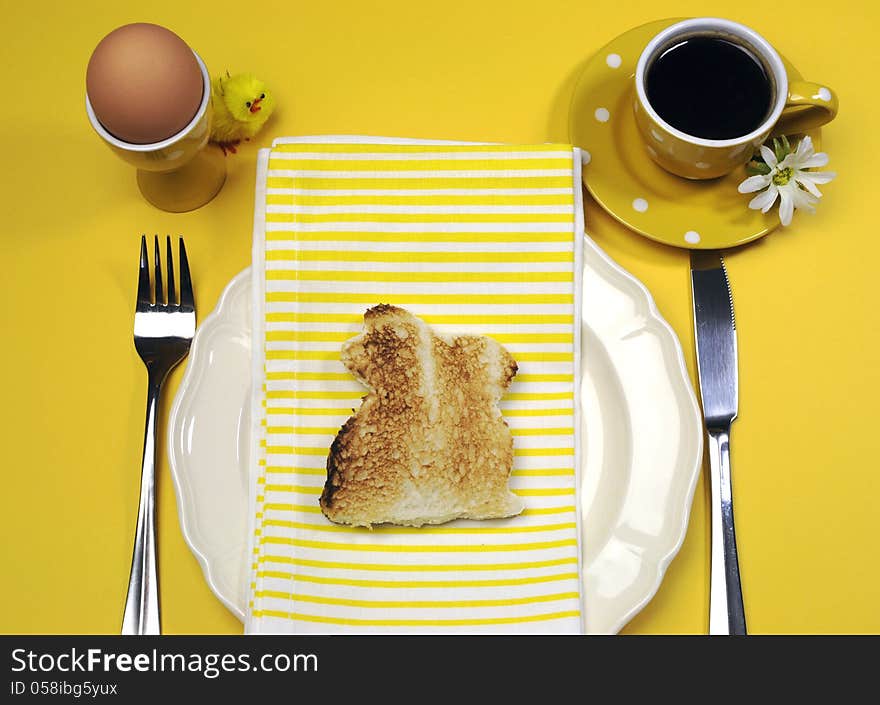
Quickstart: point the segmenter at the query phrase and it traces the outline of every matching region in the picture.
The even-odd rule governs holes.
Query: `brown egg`
[[[198,111],[203,96],[203,79],[200,67],[192,51],[182,39],[166,28],[149,23],[136,23],[120,27],[103,38],[91,56],[87,69],[86,82],[87,93],[96,117],[109,132],[122,141],[140,144],[152,143],[171,137],[186,127]]]

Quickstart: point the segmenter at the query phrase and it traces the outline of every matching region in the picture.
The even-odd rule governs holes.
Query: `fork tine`
[[[170,236],[166,236],[166,248],[167,270],[167,301],[169,306],[177,306],[177,298],[175,290],[174,267],[174,263]]]
[[[148,256],[145,235],[142,235],[140,253],[139,272],[137,296],[137,304],[136,309],[141,310],[150,307],[152,297],[150,281]]]
[[[154,250],[155,290],[155,301],[157,305],[161,305],[165,304],[165,300],[161,262],[160,252],[157,234],[154,237]]]
[[[179,244],[180,276],[180,305],[182,309],[195,310],[193,290],[188,261],[183,238],[179,238]]]

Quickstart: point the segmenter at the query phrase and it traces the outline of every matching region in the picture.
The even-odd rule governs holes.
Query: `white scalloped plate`
[[[584,252],[584,279],[582,384],[584,459],[582,498],[583,556],[587,629],[591,633],[616,633],[655,595],[668,565],[683,542],[702,456],[702,422],[678,338],[660,315],[647,289],[586,238]],[[183,535],[202,566],[211,590],[242,620],[246,602],[247,493],[250,434],[251,271],[245,269],[228,284],[215,309],[197,331],[187,369],[172,409],[169,426],[169,452]]]

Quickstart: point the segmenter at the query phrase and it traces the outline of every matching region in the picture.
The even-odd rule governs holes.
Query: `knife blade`
[[[738,414],[738,357],[735,320],[732,296],[726,271],[721,254],[713,251],[693,251],[691,255],[691,271],[694,311],[694,320],[699,382],[707,427],[730,425]]]
[[[711,554],[709,634],[747,634],[735,535],[730,460],[730,428],[738,413],[738,359],[736,327],[731,290],[723,259],[718,251],[691,251],[691,276],[699,385],[708,440],[709,469],[712,500]]]

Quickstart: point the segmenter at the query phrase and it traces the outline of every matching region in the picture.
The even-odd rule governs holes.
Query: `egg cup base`
[[[150,203],[158,209],[169,212],[185,212],[197,209],[211,201],[220,191],[226,179],[226,159],[220,148],[213,144],[209,144],[183,166],[171,172],[155,172],[137,169],[137,182],[142,195]]]

